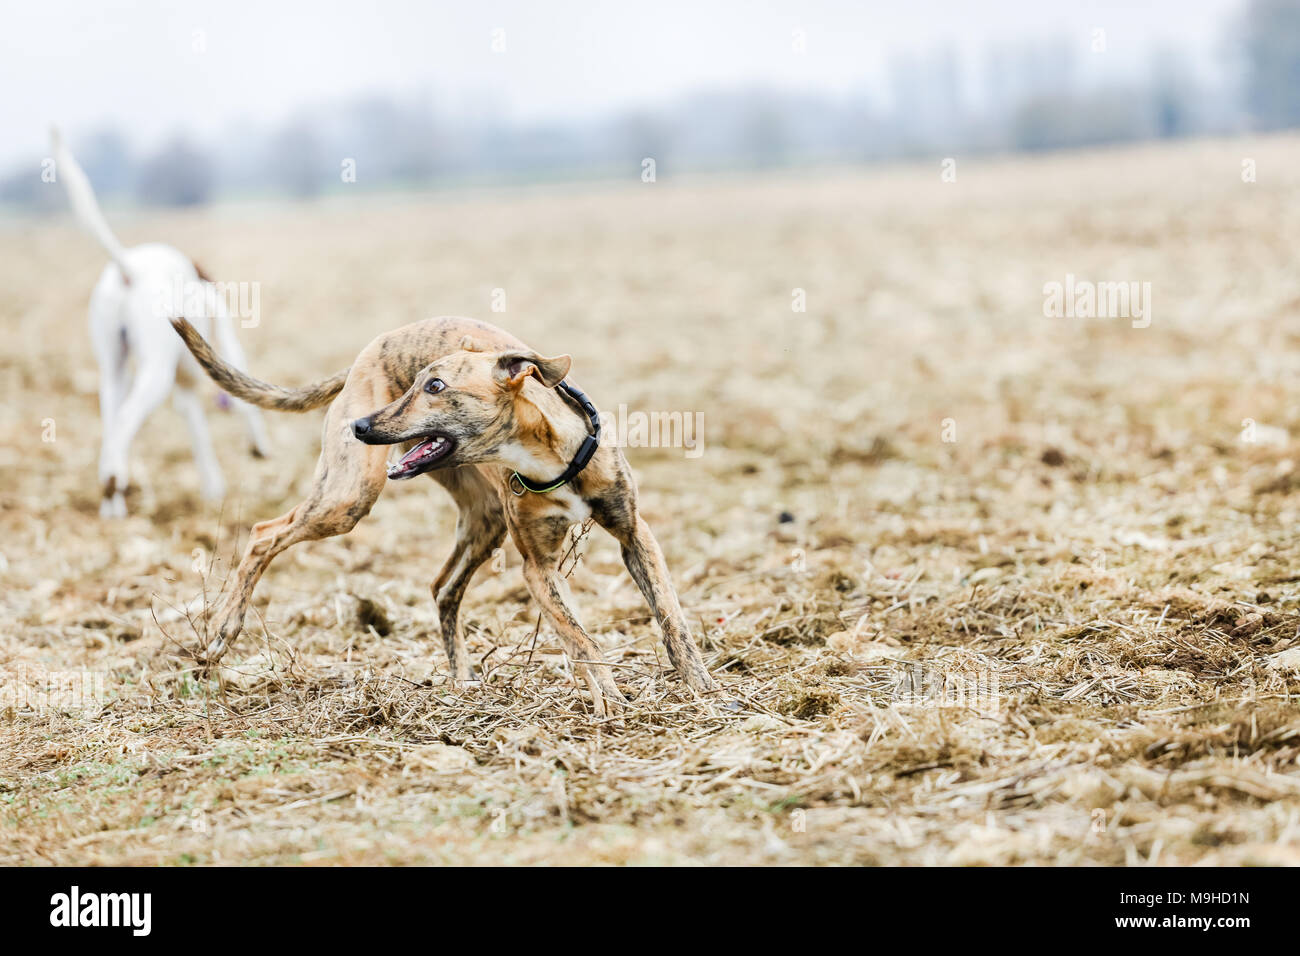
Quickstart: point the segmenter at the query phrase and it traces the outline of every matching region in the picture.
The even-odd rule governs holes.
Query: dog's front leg
[[[124,353],[120,362],[113,358],[101,360],[100,401],[102,425],[102,437],[100,457],[100,476],[103,483],[100,516],[104,518],[120,518],[126,516],[125,485],[119,487],[113,470],[118,412],[127,390],[125,359]]]
[[[124,494],[129,484],[128,458],[130,447],[137,433],[150,413],[165,399],[173,387],[177,356],[159,348],[143,349],[139,362],[139,369],[126,397],[119,406],[109,431],[107,422],[99,476],[104,498],[113,502],[106,516],[118,517],[125,514]]]
[[[598,716],[621,713],[627,701],[614,683],[611,669],[604,661],[599,647],[585,631],[572,608],[567,585],[557,569],[560,548],[569,527],[569,520],[563,516],[527,517],[511,514],[508,521],[511,534],[523,558],[525,582],[547,618],[556,629],[566,652],[578,673],[587,682]]]
[[[200,477],[201,496],[208,501],[218,501],[224,496],[225,484],[220,465],[213,448],[210,434],[201,401],[196,391],[178,385],[173,392],[173,402],[185,419],[190,432],[193,451]]]
[[[598,716],[616,715],[624,709],[626,700],[615,684],[610,667],[604,661],[599,647],[585,631],[569,604],[566,583],[549,563],[545,566],[525,556],[524,576],[530,591],[541,606],[544,614],[557,631],[565,650],[578,673],[588,685]]]
[[[670,661],[689,687],[701,692],[715,690],[717,686],[706,668],[690,632],[686,618],[672,584],[660,546],[644,520],[636,516],[625,526],[610,529],[620,541],[625,566],[643,594],[660,626]]]
[[[244,372],[247,368],[246,357],[234,328],[234,324],[224,296],[217,294],[214,285],[207,283],[207,305],[213,317],[213,337],[222,356],[236,369]],[[261,413],[256,407],[232,397],[231,401],[236,412],[243,418],[253,454],[261,459],[271,454],[271,445]]]
[[[126,396],[128,387],[128,349],[126,336],[117,319],[121,303],[121,294],[117,285],[101,280],[92,297],[90,315],[93,345],[100,372],[99,392],[102,426],[100,469],[102,497],[100,515],[105,518],[126,517],[125,484],[120,489],[112,472],[117,424],[120,407]]]
[[[474,672],[464,638],[459,611],[466,588],[475,571],[487,560],[504,539],[506,526],[499,516],[474,522],[463,514],[458,524],[458,533],[455,549],[441,572],[430,587],[439,613],[439,620],[451,675],[455,681],[462,682],[474,679]]]
[[[503,542],[506,532],[506,520],[493,488],[480,474],[475,467],[445,469],[430,473],[432,477],[445,488],[456,502],[459,510],[455,545],[452,553],[431,586],[431,591],[438,609],[440,625],[452,679],[458,682],[472,680],[474,675],[460,620],[460,606],[467,587],[475,572]]]

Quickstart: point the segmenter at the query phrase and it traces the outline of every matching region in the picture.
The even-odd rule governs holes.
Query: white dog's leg
[[[270,450],[270,441],[263,418],[257,408],[243,401],[232,397],[231,399],[237,412],[243,417],[252,450],[255,456],[262,458],[268,457]]]
[[[111,467],[112,450],[119,409],[126,392],[127,383],[125,362],[117,363],[101,360],[99,392],[103,435],[101,446],[100,463],[101,483]],[[113,518],[124,517],[126,513],[124,490],[115,486],[111,489],[101,484],[104,495],[101,501],[100,514],[102,518]]]
[[[100,371],[99,390],[102,430],[100,464],[101,480],[109,470],[116,420],[128,388],[127,344],[120,314],[123,292],[120,274],[111,265],[101,277],[92,295],[89,312],[92,346]],[[101,517],[112,518],[126,516],[124,490],[101,487],[105,493],[100,506]]]
[[[128,457],[131,444],[149,414],[164,400],[174,384],[177,356],[174,352],[167,354],[159,349],[152,349],[152,354],[139,356],[139,369],[125,400],[118,409],[100,468],[100,484],[115,497],[124,493],[129,483]]]
[[[242,371],[247,369],[246,357],[236,333],[224,299],[214,293],[212,297],[213,331],[218,351],[231,365]],[[258,408],[231,396],[231,400],[236,410],[243,418],[253,452],[259,457],[267,457],[270,452],[270,443],[263,418]]]
[[[193,449],[200,476],[201,495],[207,500],[218,501],[224,496],[225,486],[218,459],[213,448],[206,418],[199,395],[193,390],[178,385],[174,394],[174,405],[184,417],[191,436]]]

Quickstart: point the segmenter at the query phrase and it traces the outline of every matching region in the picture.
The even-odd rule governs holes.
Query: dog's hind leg
[[[246,357],[238,338],[224,298],[214,288],[209,288],[209,304],[213,318],[213,335],[220,355],[236,368],[243,371],[247,368]],[[231,401],[236,411],[243,419],[253,455],[266,458],[270,452],[270,443],[263,418],[258,408],[232,396]]]
[[[185,419],[191,438],[193,451],[200,476],[201,496],[210,501],[218,501],[224,496],[225,487],[220,465],[212,445],[210,433],[199,395],[193,389],[177,386],[173,399],[175,406]]]
[[[473,466],[434,471],[431,475],[451,494],[459,509],[455,544],[451,555],[430,587],[439,613],[440,626],[453,680],[462,681],[472,679],[473,673],[458,613],[465,591],[474,573],[504,541],[506,526],[504,514],[493,488]]]
[[[113,419],[111,428],[106,427],[104,448],[100,464],[100,482],[106,499],[114,500],[125,492],[129,483],[128,457],[131,444],[146,419],[164,400],[174,384],[176,363],[178,356],[176,350],[156,349],[152,354],[142,355],[139,360],[137,372],[129,391]]]
[[[350,422],[375,406],[374,397],[366,396],[359,400],[345,392],[335,400],[326,416],[321,453],[309,496],[289,512],[277,518],[254,525],[244,553],[217,606],[208,617],[207,644],[203,657],[210,662],[216,662],[240,633],[254,587],[273,558],[294,544],[347,533],[369,512],[386,482],[387,446],[361,444],[351,433]]]
[[[556,567],[566,533],[572,522],[566,515],[509,521],[510,532],[523,557],[525,582],[547,618],[556,629],[575,670],[587,682],[598,716],[620,713],[626,703],[598,646],[586,632],[573,609],[568,586]]]
[[[128,389],[128,347],[120,316],[123,294],[120,276],[106,269],[92,295],[89,312],[89,323],[93,348],[99,369],[99,394],[102,433],[100,459],[101,480],[107,472],[113,444],[113,434],[120,408]],[[100,508],[101,518],[125,517],[125,488],[110,487],[106,482],[102,487],[103,495]]]
[[[99,393],[102,431],[100,461],[100,469],[102,497],[99,515],[105,518],[118,518],[126,516],[124,486],[119,487],[116,482],[105,480],[111,471],[112,450],[114,446],[114,436],[121,406],[128,388],[126,354],[125,346],[120,344],[113,354],[100,354],[99,359],[100,372]]]
[[[265,423],[260,412],[255,406],[233,397],[230,400],[238,414],[243,418],[250,445],[250,450],[255,457],[262,458],[268,457],[270,453],[270,440],[267,433]]]

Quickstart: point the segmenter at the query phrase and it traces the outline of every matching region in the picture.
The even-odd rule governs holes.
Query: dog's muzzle
[[[432,433],[419,438],[417,444],[397,462],[388,467],[387,478],[394,480],[408,479],[446,463],[457,444],[449,434]],[[393,438],[375,430],[372,415],[353,420],[351,427],[354,436],[361,442],[372,445],[397,444],[412,439],[406,438]]]

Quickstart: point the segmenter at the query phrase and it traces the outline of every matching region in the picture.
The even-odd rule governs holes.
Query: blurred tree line
[[[714,169],[755,168],[823,162],[861,162],[974,152],[1051,150],[1148,139],[1300,127],[1300,0],[1249,0],[1225,33],[1237,81],[1217,90],[1205,87],[1178,50],[1155,50],[1145,77],[1107,88],[1080,82],[1090,53],[1062,39],[989,50],[972,81],[951,50],[897,57],[888,64],[890,95],[886,104],[864,96],[841,98],[764,90],[695,93],[659,109],[638,109],[608,117],[568,122],[511,124],[498,104],[486,101],[455,116],[438,114],[428,96],[367,96],[336,104],[301,109],[272,130],[240,125],[207,144],[179,134],[152,151],[137,155],[119,132],[105,129],[71,140],[98,193],[155,205],[182,206],[204,203],[217,196],[287,196],[305,200],[344,188],[401,189],[451,182],[532,180],[579,175],[639,175],[643,158],[653,157],[661,174],[675,168]],[[36,209],[62,207],[63,197],[41,180],[39,157],[0,179],[0,201]]]
[[[1300,127],[1300,0],[1250,0],[1243,26],[1243,50],[1247,66],[1246,98],[1248,109],[1259,127],[1267,130]]]

